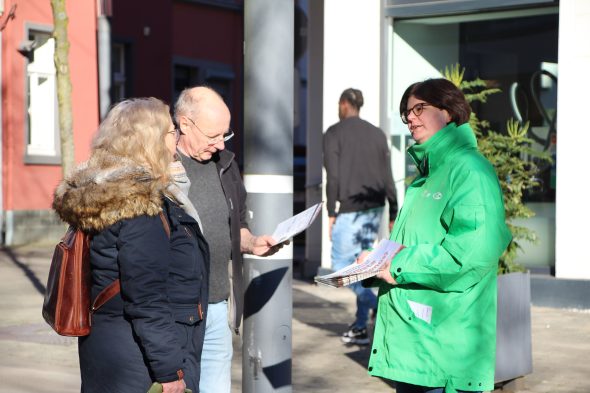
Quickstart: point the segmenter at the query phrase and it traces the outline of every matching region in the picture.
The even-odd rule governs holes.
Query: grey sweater
[[[228,299],[230,292],[230,285],[228,271],[228,266],[231,256],[231,243],[229,221],[229,212],[216,165],[212,160],[203,163],[180,154],[182,162],[186,170],[187,175],[190,181],[190,186],[188,194],[189,198],[196,208],[205,229],[205,237],[209,245],[210,255],[209,298],[209,303],[216,303]]]

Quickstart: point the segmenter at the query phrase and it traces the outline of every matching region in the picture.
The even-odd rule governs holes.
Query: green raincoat
[[[397,217],[391,239],[406,246],[392,261],[390,271],[399,285],[393,286],[380,281],[378,312],[369,367],[371,375],[422,386],[445,387],[446,392],[453,392],[457,389],[470,391],[493,390],[496,340],[497,274],[498,260],[512,238],[505,222],[502,193],[493,167],[478,151],[475,137],[469,125],[450,123],[424,143],[412,146],[408,151],[415,162],[420,174],[408,188],[404,204]]]

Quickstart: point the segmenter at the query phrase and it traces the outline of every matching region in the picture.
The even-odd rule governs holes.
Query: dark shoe
[[[359,329],[355,327],[351,327],[348,331],[343,333],[341,337],[342,342],[347,344],[368,345],[370,342],[367,332],[366,328]]]

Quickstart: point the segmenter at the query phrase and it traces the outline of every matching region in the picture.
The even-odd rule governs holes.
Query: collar
[[[226,149],[215,152],[212,156],[213,157],[209,160],[214,162],[220,169],[222,172],[228,169],[235,156],[234,153]],[[177,145],[177,154],[179,154],[190,159],[195,159],[183,152]]]
[[[231,164],[234,159],[235,155],[234,153],[226,149],[220,151],[218,151],[213,155],[212,159],[220,169],[223,172],[227,170]]]
[[[437,168],[441,166],[447,161],[460,152],[466,149],[477,149],[477,141],[474,133],[469,124],[465,123],[459,126],[452,122],[432,136],[429,140],[422,144],[415,144],[408,148],[408,153],[416,165],[418,170],[422,176],[426,176]]]

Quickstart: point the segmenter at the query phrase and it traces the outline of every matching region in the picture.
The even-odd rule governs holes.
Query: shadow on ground
[[[1,248],[0,252],[4,253],[23,273],[29,280],[34,287],[40,294],[44,295],[46,288],[45,286],[30,267],[29,265],[21,261],[11,248]],[[24,257],[35,256],[43,255],[44,254],[31,252],[30,254],[24,255]]]
[[[327,331],[330,337],[339,338],[343,331],[348,328],[348,323],[342,321],[348,314],[348,310],[341,303],[328,301],[293,287],[293,318],[309,326]],[[370,346],[346,345],[346,348],[351,350],[343,354],[365,369],[367,369],[370,355]],[[389,380],[382,380],[390,386],[394,388],[394,383]]]

